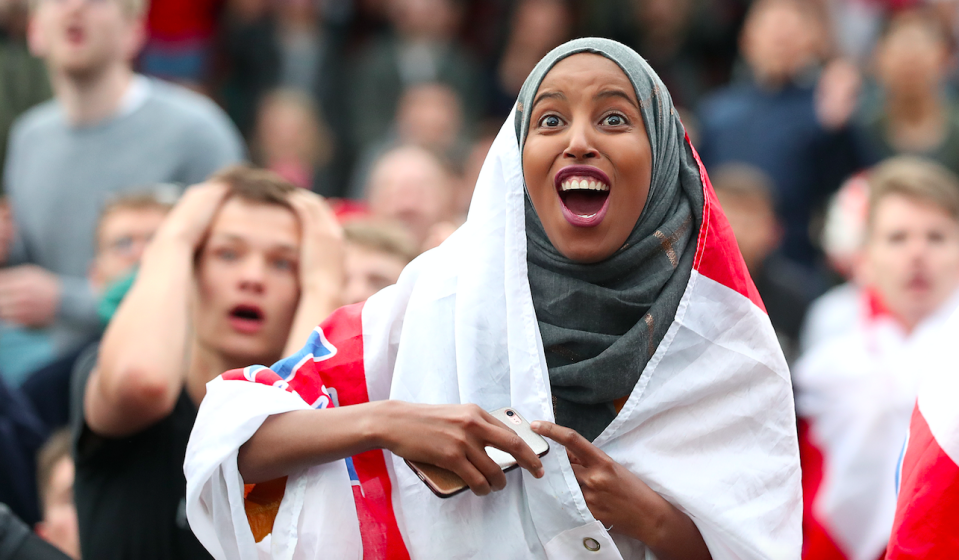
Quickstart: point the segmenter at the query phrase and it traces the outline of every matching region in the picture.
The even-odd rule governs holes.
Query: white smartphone
[[[454,472],[426,463],[406,460],[407,464],[437,497],[447,498],[460,493],[468,489],[468,485]],[[516,411],[509,407],[489,412],[521,437],[538,457],[544,456],[549,450],[549,444],[544,438],[532,431],[528,422]],[[510,454],[498,449],[487,446],[485,449],[487,453],[500,467],[505,472],[515,469],[518,465],[516,459]]]

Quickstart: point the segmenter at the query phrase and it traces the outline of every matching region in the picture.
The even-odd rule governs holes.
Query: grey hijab
[[[529,110],[544,77],[558,61],[578,53],[598,53],[619,65],[634,86],[652,152],[651,184],[646,205],[624,246],[603,262],[583,265],[567,259],[553,247],[527,195],[526,202],[527,259],[529,281],[545,352],[557,423],[572,428],[592,442],[618,414],[613,402],[630,394],[673,320],[691,274],[703,207],[703,186],[698,167],[670,97],[659,77],[635,51],[612,40],[590,38],[574,40],[558,47],[541,60],[525,82],[518,98],[515,126],[521,153],[530,123]]]

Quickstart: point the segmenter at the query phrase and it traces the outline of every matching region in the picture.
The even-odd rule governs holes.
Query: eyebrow
[[[624,99],[632,105],[638,110],[639,108],[635,100],[626,93],[621,90],[615,89],[611,89],[609,90],[604,90],[599,93],[594,97],[598,99],[612,97],[619,97]]]
[[[533,103],[530,111],[541,101],[545,99],[550,98],[557,99],[565,101],[567,100],[566,96],[561,92],[544,92],[537,96]]]
[[[216,233],[211,236],[211,240],[218,238],[220,242],[239,243],[243,245],[250,245],[249,241],[246,238],[236,234],[228,233]],[[299,250],[296,246],[286,243],[276,243],[265,249],[270,252],[274,251],[287,252],[295,254],[299,254]]]

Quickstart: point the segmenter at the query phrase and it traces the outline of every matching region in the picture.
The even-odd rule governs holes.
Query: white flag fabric
[[[435,497],[398,456],[378,450],[290,475],[270,537],[256,544],[245,512],[244,485],[236,466],[237,451],[269,415],[312,407],[340,406],[387,398],[422,403],[475,403],[488,411],[510,405],[529,420],[553,420],[549,379],[527,275],[524,193],[521,158],[511,117],[496,138],[479,177],[467,222],[442,245],[407,266],[397,285],[384,290],[362,305],[341,309],[316,330],[304,351],[267,369],[253,368],[229,373],[210,383],[198,416],[186,456],[188,520],[200,540],[217,559],[425,558],[652,559],[642,542],[609,533],[589,512],[564,450],[557,445],[543,458],[546,475],[539,480],[520,470],[510,472],[505,490],[481,498],[467,492],[445,500]],[[790,376],[776,338],[701,164],[705,200],[694,268],[673,322],[618,416],[593,443],[693,519],[715,559],[799,559],[801,544],[800,471]]]

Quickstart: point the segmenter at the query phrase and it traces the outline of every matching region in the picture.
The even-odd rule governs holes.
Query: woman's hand
[[[565,446],[575,477],[579,483],[587,505],[593,516],[611,531],[633,537],[647,545],[659,559],[709,559],[711,556],[699,531],[690,518],[655,492],[641,480],[575,431],[549,422],[539,421],[531,423],[532,430]]]
[[[378,445],[405,459],[427,463],[452,471],[462,478],[476,495],[485,495],[505,487],[506,477],[502,470],[485,452],[486,445],[512,454],[520,466],[539,478],[544,474],[542,463],[529,446],[514,432],[488,413],[475,405],[422,405],[396,401],[385,401],[378,423],[381,427],[378,438]]]

